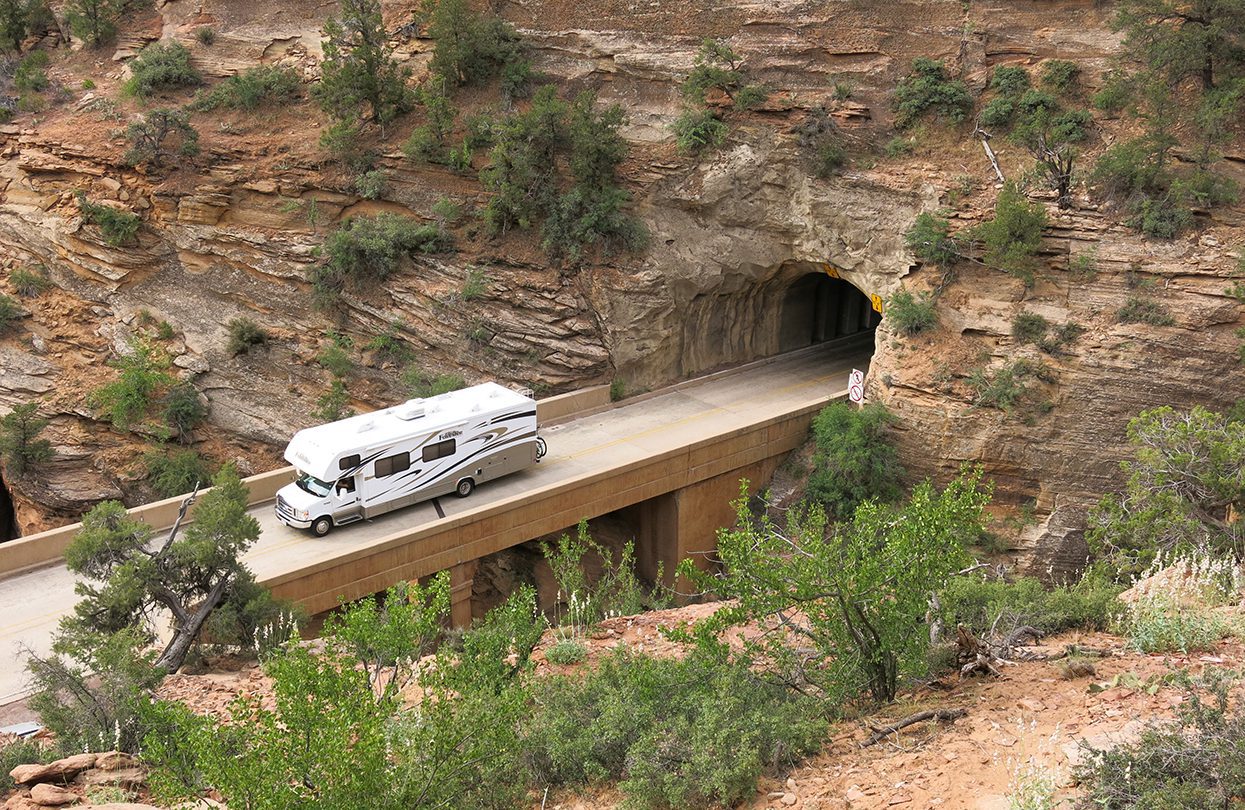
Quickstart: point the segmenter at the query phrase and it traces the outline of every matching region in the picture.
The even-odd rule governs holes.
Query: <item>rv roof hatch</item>
[[[410,421],[424,416],[425,412],[424,399],[413,399],[406,402],[396,413],[397,417],[405,421]]]

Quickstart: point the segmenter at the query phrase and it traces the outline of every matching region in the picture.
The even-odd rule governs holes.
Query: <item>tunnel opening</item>
[[[837,339],[875,330],[881,319],[870,298],[850,283],[823,272],[810,272],[796,279],[785,291],[781,310],[778,352],[782,353]]]
[[[2,476],[0,476],[0,543],[9,541],[20,537],[20,531],[17,524],[15,508],[10,491]]]

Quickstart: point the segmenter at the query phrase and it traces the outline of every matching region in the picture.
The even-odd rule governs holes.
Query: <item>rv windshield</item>
[[[331,485],[306,473],[302,473],[296,480],[296,484],[305,491],[319,497],[327,497],[331,489]]]

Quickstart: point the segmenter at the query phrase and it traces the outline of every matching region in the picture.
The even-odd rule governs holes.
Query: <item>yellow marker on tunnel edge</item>
[[[870,298],[873,310],[879,313],[883,313],[883,299],[878,294],[872,294]]]
[[[840,278],[837,268],[830,264],[822,262],[822,267],[827,275],[832,278]]]

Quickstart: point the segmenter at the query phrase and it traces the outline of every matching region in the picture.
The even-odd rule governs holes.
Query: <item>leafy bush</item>
[[[22,267],[13,270],[9,277],[9,281],[18,295],[25,297],[36,297],[50,289],[54,286],[44,271],[40,269],[32,270]]]
[[[763,773],[777,773],[818,749],[827,726],[815,703],[751,675],[745,667],[695,655],[683,660],[657,659],[622,652],[605,660],[589,673],[545,678],[535,684],[534,703],[541,707],[524,740],[524,757],[538,784],[582,785],[615,778],[632,806],[653,808],[733,805],[754,794],[757,780]]]
[[[554,606],[559,612],[558,623],[582,631],[608,617],[633,615],[665,606],[665,600],[659,586],[651,589],[642,585],[636,575],[636,562],[633,542],[627,542],[617,556],[591,538],[586,521],[580,521],[574,535],[564,534],[554,543],[541,543],[541,549],[552,570],[560,597],[568,607],[566,615],[561,614],[562,605]],[[582,561],[589,554],[601,561],[599,574],[590,580]],[[662,568],[658,567],[658,581],[662,576]]]
[[[559,640],[545,652],[545,659],[553,664],[564,666],[579,663],[587,656],[587,648],[583,642],[573,639],[565,638]]]
[[[1002,65],[995,68],[991,76],[989,88],[1005,96],[1019,97],[1031,88],[1030,76],[1026,68],[1018,65]]]
[[[36,763],[49,763],[59,755],[52,747],[41,744],[34,739],[18,738],[0,746],[0,795],[7,795],[17,786],[10,776],[10,771],[20,765]]]
[[[932,328],[937,324],[938,319],[935,300],[927,293],[914,294],[906,290],[899,290],[892,295],[886,306],[886,317],[896,332],[908,336],[912,336]]]
[[[334,342],[330,342],[321,349],[316,358],[321,367],[327,370],[336,377],[344,378],[354,370],[354,363],[346,349]]]
[[[153,665],[155,653],[145,651],[146,639],[135,630],[122,630],[111,635],[97,634],[83,637],[70,645],[62,641],[54,645],[54,654],[44,657],[31,653],[26,666],[35,690],[29,705],[39,716],[44,725],[54,732],[62,751],[103,750],[137,751],[145,730],[141,717],[142,706],[148,701],[148,695],[165,674]]]
[[[977,636],[987,636],[993,631],[1003,637],[1022,626],[1032,626],[1047,635],[1072,629],[1108,630],[1119,610],[1118,593],[1124,589],[1103,577],[1088,575],[1074,584],[1049,587],[1035,578],[1025,577],[1012,581],[970,575],[951,578],[939,596],[944,626],[952,628],[962,624]]]
[[[147,113],[141,121],[131,123],[126,130],[126,136],[131,145],[123,157],[127,165],[134,166],[147,163],[154,167],[162,167],[167,159],[175,155],[184,157],[196,155],[199,150],[198,133],[190,123],[187,113],[180,110],[158,109]]]
[[[410,219],[389,213],[382,213],[372,217],[363,216],[349,219],[327,239],[324,248],[325,268],[333,277],[346,278],[350,277],[383,281],[396,271],[401,258],[416,253],[433,253],[444,252],[450,248],[451,240],[449,235],[432,225],[420,225]]]
[[[13,73],[12,79],[13,87],[21,94],[41,92],[49,88],[50,83],[45,71],[51,59],[45,51],[34,51],[21,59]]]
[[[450,373],[430,374],[421,368],[412,366],[403,371],[400,378],[401,383],[411,398],[426,398],[460,389],[466,386],[466,382],[462,376]]]
[[[1077,90],[1079,86],[1080,74],[1080,67],[1074,62],[1066,60],[1052,59],[1044,62],[1041,68],[1039,81],[1043,87],[1053,92],[1066,95]]]
[[[122,430],[127,429],[147,413],[157,392],[172,382],[172,378],[167,371],[169,364],[168,356],[147,343],[141,341],[131,346],[132,353],[118,358],[109,364],[121,371],[118,379],[93,390],[88,396],[87,401],[93,407],[103,410],[115,427]]]
[[[190,439],[193,429],[207,417],[208,409],[201,399],[198,391],[193,384],[187,381],[173,385],[163,399],[162,406],[162,420],[178,441],[185,442]]]
[[[682,93],[689,101],[701,106],[705,104],[708,91],[719,90],[729,98],[737,109],[750,109],[764,101],[768,94],[763,87],[746,82],[747,74],[741,56],[722,40],[705,39],[698,50],[692,70],[681,86]]]
[[[1036,265],[1036,255],[1040,247],[1042,232],[1046,223],[1045,207],[1037,203],[1030,203],[1014,184],[1006,183],[997,200],[994,218],[977,226],[973,235],[984,243],[983,260],[989,265],[1003,270],[1025,282],[1026,286],[1033,286]]]
[[[107,243],[112,246],[121,246],[133,240],[137,233],[141,223],[140,217],[136,214],[106,205],[93,203],[79,190],[76,194],[79,207],[84,222],[99,227]]]
[[[1121,323],[1144,323],[1156,326],[1169,326],[1176,323],[1165,305],[1154,299],[1138,296],[1130,296],[1117,313],[1117,321]]]
[[[1000,97],[991,100],[982,110],[979,117],[981,125],[992,128],[1004,128],[1010,126],[1016,114],[1016,103],[1012,98]]]
[[[1039,314],[1027,312],[1020,312],[1012,319],[1011,332],[1014,339],[1021,343],[1036,343],[1046,337],[1049,327],[1049,322]]]
[[[15,404],[7,415],[0,417],[0,455],[4,458],[6,465],[6,472],[12,475],[21,476],[32,467],[53,458],[54,451],[49,440],[37,438],[43,429],[47,427],[49,420],[37,416],[37,403]]]
[[[677,148],[683,153],[698,154],[708,149],[715,149],[723,144],[729,129],[716,112],[705,109],[689,109],[680,114],[672,125],[672,130],[675,136]]]
[[[210,90],[200,91],[187,107],[200,111],[211,111],[219,108],[253,110],[264,104],[276,105],[289,102],[297,97],[301,83],[297,74],[291,69],[269,65],[261,65],[228,77]]]
[[[265,330],[249,318],[243,317],[235,317],[227,323],[228,339],[225,350],[232,356],[248,353],[252,348],[266,344],[269,337]]]
[[[287,601],[274,598],[270,590],[256,582],[253,576],[240,576],[233,584],[228,595],[208,618],[204,630],[205,637],[215,644],[224,645],[245,653],[249,652],[261,658],[273,652],[292,638],[308,620],[305,610]]]
[[[193,450],[188,449],[169,452],[154,450],[145,454],[143,459],[147,472],[147,479],[158,498],[170,498],[182,496],[194,490],[197,485],[208,486],[214,473],[209,461]]]
[[[190,63],[190,52],[178,42],[155,42],[146,46],[129,65],[131,75],[122,88],[127,94],[145,98],[159,91],[197,85],[202,83],[202,78]]]
[[[1210,649],[1231,631],[1226,622],[1204,606],[1184,604],[1164,595],[1149,595],[1130,603],[1122,621],[1123,628],[1131,646],[1142,652],[1149,653],[1165,652],[1187,654]]]
[[[826,407],[814,418],[812,429],[816,449],[813,460],[813,470],[808,481],[808,498],[822,505],[831,517],[841,519],[849,518],[859,505],[867,501],[889,501],[898,497],[904,471],[886,431],[898,421],[882,404],[872,403],[858,409],[844,402],[836,402]]]
[[[1075,777],[1084,790],[1083,806],[1111,810],[1144,810],[1161,807],[1165,810],[1201,810],[1214,807],[1229,807],[1245,789],[1245,714],[1230,699],[1231,676],[1214,667],[1207,667],[1201,680],[1184,680],[1185,695],[1174,723],[1153,723],[1135,741],[1116,744],[1105,750],[1088,750],[1081,760]]]
[[[967,380],[974,393],[973,404],[980,407],[991,407],[1010,413],[1021,400],[1031,393],[1028,381],[1034,378],[1045,381],[1049,376],[1049,370],[1042,363],[1029,360],[1025,358],[1019,358],[1004,365],[991,374],[984,369],[977,369]]]
[[[26,313],[15,299],[7,295],[0,293],[0,334],[2,334],[14,326]]]
[[[206,47],[212,46],[216,40],[216,33],[215,29],[209,26],[202,26],[195,30],[195,38],[201,44]]]
[[[385,171],[378,169],[373,169],[359,175],[354,182],[355,189],[362,198],[375,200],[383,196],[389,178]]]
[[[902,129],[908,127],[921,117],[932,114],[955,124],[965,120],[973,105],[972,97],[963,81],[950,79],[942,62],[924,57],[917,57],[912,64],[912,73],[900,80],[895,92],[894,105],[896,116],[896,125]]]
[[[961,249],[958,240],[950,235],[949,221],[924,211],[917,216],[912,227],[905,234],[905,244],[917,258],[934,264],[945,269],[955,262],[960,257]]]
[[[396,319],[384,332],[375,336],[366,343],[364,348],[375,353],[382,362],[391,362],[398,365],[405,365],[414,359],[414,352],[401,335],[402,323]]]

